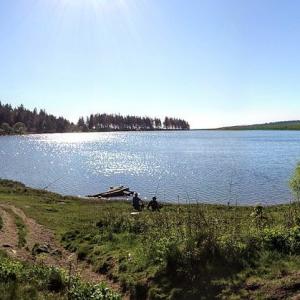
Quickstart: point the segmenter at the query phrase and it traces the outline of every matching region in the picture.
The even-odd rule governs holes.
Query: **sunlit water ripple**
[[[54,134],[0,137],[0,177],[21,181],[32,187],[43,188],[51,184],[49,190],[65,194],[78,195],[91,194],[106,190],[109,186],[123,184],[141,193],[142,197],[151,197],[157,192],[160,199],[166,201],[182,202],[191,201],[207,202],[247,204],[261,202],[266,204],[279,203],[290,201],[291,197],[288,186],[288,181],[300,156],[300,132],[290,131],[192,131],[188,132],[143,132]]]

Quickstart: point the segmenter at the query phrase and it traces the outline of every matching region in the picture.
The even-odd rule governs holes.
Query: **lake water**
[[[259,202],[264,204],[283,203],[292,200],[288,185],[288,181],[300,156],[300,132],[288,131],[186,131],[184,132],[142,132],[54,134],[0,137],[0,177],[21,181],[32,187],[43,188],[49,185],[48,190],[71,195],[84,195],[97,193],[105,190],[110,186],[122,184],[141,193],[141,197],[152,197],[156,192],[160,200],[178,202],[194,201],[226,204],[229,200],[232,204],[251,204]]]

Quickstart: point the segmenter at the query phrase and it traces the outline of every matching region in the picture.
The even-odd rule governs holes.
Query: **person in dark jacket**
[[[138,197],[138,193],[135,193],[132,201],[133,208],[138,211],[141,211],[144,207],[143,201]]]
[[[160,206],[158,202],[157,203],[157,198],[155,197],[153,197],[151,201],[148,203],[147,208],[152,210],[153,211],[158,211],[160,210]]]

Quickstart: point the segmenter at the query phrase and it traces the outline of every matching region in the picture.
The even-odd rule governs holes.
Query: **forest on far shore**
[[[189,130],[190,126],[188,122],[184,120],[176,118],[165,117],[163,121],[159,118],[155,118],[135,116],[124,116],[117,114],[92,114],[85,118],[81,116],[76,124],[67,120],[63,117],[57,117],[48,113],[42,109],[38,111],[36,108],[33,110],[26,109],[23,105],[17,107],[13,107],[9,104],[2,104],[0,101],[0,135],[20,134],[31,133],[53,133],[76,132],[93,132],[110,131],[129,131],[174,130]]]

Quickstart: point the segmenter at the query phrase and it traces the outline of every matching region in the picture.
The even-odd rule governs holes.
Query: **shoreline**
[[[261,132],[277,132],[275,131],[282,132],[300,132],[300,129],[236,129],[228,128],[230,129],[216,128],[207,128],[203,129],[171,129],[149,130],[114,130],[92,131],[82,131],[60,132],[42,132],[44,133],[29,132],[21,134],[0,134],[0,139],[1,137],[16,136],[41,135],[64,134],[74,134],[78,133],[82,134],[97,133],[118,133],[118,132],[122,133],[135,132],[133,133],[142,132],[140,133],[149,132],[192,132],[197,131],[220,132],[256,132],[254,131]]]
[[[34,135],[53,134],[62,134],[81,133],[101,133],[120,132],[177,132],[192,131],[192,129],[150,129],[148,130],[111,130],[91,131],[76,131],[56,132],[39,132],[41,133],[33,132],[29,132],[18,134],[19,133],[5,134],[0,134],[0,138],[2,136],[19,136]]]
[[[258,201],[254,203],[244,204],[239,204],[237,205],[233,204],[228,204],[224,199],[224,203],[211,201],[211,202],[206,201],[202,201],[202,202],[198,200],[187,202],[186,201],[178,202],[178,200],[161,201],[158,199],[159,203],[163,204],[165,206],[188,206],[192,207],[203,206],[217,206],[229,208],[236,208],[234,207],[243,208],[252,208],[257,206],[270,207],[268,208],[275,207],[286,206],[295,203],[295,200],[286,200],[286,202],[278,203],[273,203],[269,204],[262,201]],[[47,193],[52,194],[59,197],[70,199],[74,199],[87,202],[108,202],[115,203],[121,202],[131,204],[132,196],[116,197],[105,198],[97,197],[92,197],[81,195],[63,194],[59,192],[53,190],[43,189],[36,187],[29,186],[19,181],[12,179],[8,179],[0,177],[0,182],[7,182],[13,184],[22,185],[26,189],[37,192],[42,193]],[[142,202],[148,203],[151,197],[147,198],[141,198]]]

